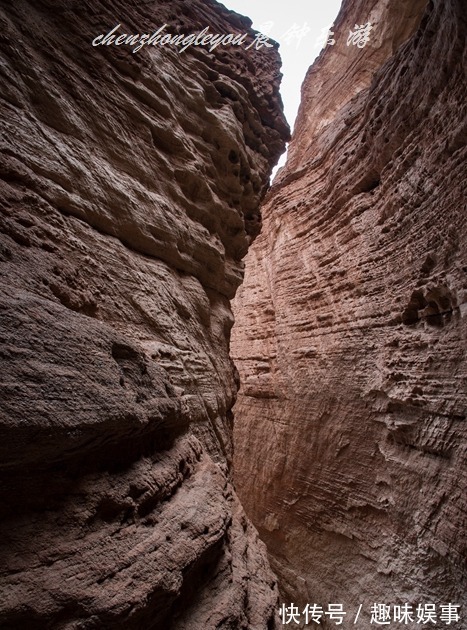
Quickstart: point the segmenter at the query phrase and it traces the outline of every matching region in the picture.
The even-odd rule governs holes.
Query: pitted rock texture
[[[369,625],[371,604],[437,604],[463,605],[460,622],[452,622],[450,627],[467,628],[466,508],[467,380],[467,259],[466,156],[467,118],[465,5],[459,0],[436,1],[418,4],[419,15],[412,14],[412,32],[395,16],[406,11],[409,2],[344,3],[336,28],[336,46],[327,48],[308,74],[302,89],[303,100],[286,164],[273,185],[262,208],[263,230],[246,257],[246,279],[234,302],[235,323],[231,351],[240,372],[242,387],[235,410],[235,484],[246,510],[266,542],[284,599],[300,605],[342,603],[353,621],[360,604],[364,604],[359,622]],[[372,38],[365,49],[345,47],[348,29],[372,19]],[[415,622],[395,627],[421,627]]]
[[[244,275],[242,259],[260,227],[259,204],[288,134],[278,90],[280,75],[277,49],[235,47],[191,48],[180,54],[175,47],[146,47],[134,54],[128,46],[91,46],[92,39],[121,23],[120,34],[151,33],[166,22],[168,33],[196,33],[208,26],[211,33],[248,33],[251,42],[250,22],[213,2],[70,2],[21,0],[1,4],[1,87],[0,340],[1,371],[0,460],[0,627],[7,629],[187,629],[239,628],[264,630],[276,627],[278,592],[263,546],[237,499],[231,480],[232,413],[238,383],[228,346],[233,319],[229,302]]]

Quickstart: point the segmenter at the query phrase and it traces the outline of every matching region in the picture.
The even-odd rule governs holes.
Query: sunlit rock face
[[[258,207],[288,133],[279,96],[279,58],[276,48],[248,49],[244,46],[192,47],[181,53],[174,47],[147,46],[134,54],[129,46],[91,46],[93,39],[121,23],[120,33],[149,33],[166,23],[170,33],[246,33],[252,42],[251,23],[214,2],[72,2],[19,0],[2,4],[0,51],[2,138],[0,216],[0,346],[1,350],[0,485],[0,627],[7,629],[147,629],[276,628],[278,590],[262,543],[244,513],[231,483],[232,438],[231,411],[238,383],[227,344],[233,320],[229,302],[243,277],[242,259],[260,227]]]
[[[345,2],[335,28],[336,45],[327,48],[307,75],[302,90],[302,103],[286,166],[275,181],[263,207],[263,230],[246,257],[246,279],[236,298],[232,354],[241,374],[242,390],[235,408],[236,485],[245,507],[266,543],[286,601],[317,604],[342,603],[352,622],[362,603],[361,622],[369,624],[372,603],[422,605],[452,603],[466,606],[460,622],[452,621],[451,628],[467,628],[466,511],[467,296],[466,121],[466,23],[464,3],[459,0],[413,3],[395,2]],[[345,45],[350,28],[373,21],[370,41],[363,49]]]

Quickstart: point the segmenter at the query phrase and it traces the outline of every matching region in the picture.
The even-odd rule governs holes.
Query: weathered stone
[[[236,484],[243,504],[267,544],[285,599],[300,605],[342,603],[351,617],[363,603],[361,623],[369,625],[369,609],[375,601],[390,605],[435,603],[464,605],[462,620],[450,625],[461,630],[467,622],[466,517],[467,289],[466,222],[466,10],[462,1],[394,2],[345,2],[335,29],[336,46],[327,48],[308,74],[302,89],[303,100],[287,159],[263,206],[263,230],[246,257],[246,279],[235,300],[236,323],[232,338],[233,356],[241,374],[242,390],[235,408]],[[349,28],[369,21],[375,25],[368,45],[362,49],[345,46]],[[421,627],[415,623],[396,627]]]
[[[120,23],[122,33],[152,32],[167,22],[169,32],[195,33],[209,26],[212,33],[252,33],[249,21],[212,2],[70,2],[21,0],[2,4],[0,21],[2,149],[1,163],[0,272],[1,411],[0,416],[0,540],[0,626],[5,629],[258,628],[275,628],[278,590],[263,547],[241,508],[231,482],[232,437],[231,412],[238,384],[227,346],[233,321],[229,301],[243,277],[242,258],[259,227],[259,204],[288,133],[278,91],[280,76],[277,50],[240,47],[190,48],[181,54],[173,47],[145,47],[133,54],[128,46],[91,46],[92,40]]]

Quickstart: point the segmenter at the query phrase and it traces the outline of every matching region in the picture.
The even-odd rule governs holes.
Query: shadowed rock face
[[[5,629],[274,628],[278,591],[263,546],[240,506],[229,477],[232,454],[231,408],[237,391],[236,375],[227,349],[233,318],[228,304],[243,276],[242,258],[259,229],[259,204],[288,133],[278,92],[280,77],[277,50],[219,46],[214,52],[192,47],[180,55],[174,47],[146,47],[134,54],[128,46],[91,46],[92,39],[121,23],[120,33],[151,33],[166,22],[170,33],[195,33],[208,26],[211,33],[250,33],[249,22],[213,2],[19,2],[2,3],[0,54],[2,141],[0,204],[0,351],[1,363],[0,464],[2,483],[0,489],[0,626]]]
[[[464,3],[458,0],[423,3],[379,2],[345,3],[336,26],[336,45],[327,49],[308,74],[302,89],[303,99],[287,162],[263,205],[263,230],[246,257],[246,279],[236,298],[232,351],[243,385],[235,408],[236,482],[241,499],[268,546],[284,595],[296,603],[342,603],[353,616],[362,602],[367,616],[372,604],[467,603],[466,536],[467,271],[466,156],[466,20]],[[375,25],[368,47],[360,50],[345,47],[349,27],[369,21]],[[450,627],[465,628],[466,607],[461,622]]]

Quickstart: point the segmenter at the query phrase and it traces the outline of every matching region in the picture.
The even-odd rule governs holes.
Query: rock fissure
[[[341,602],[350,610],[363,603],[362,622],[370,623],[370,603],[465,602],[466,367],[465,284],[466,23],[461,0],[346,0],[335,25],[336,39],[346,40],[348,27],[365,17],[375,25],[368,47],[328,47],[308,73],[302,88],[302,102],[287,162],[268,191],[268,176],[289,137],[279,94],[280,75],[277,48],[192,47],[181,54],[170,48],[92,46],[93,39],[118,20],[126,34],[167,23],[174,34],[210,30],[254,37],[251,22],[211,0],[95,3],[84,12],[51,0],[20,0],[2,6],[1,75],[0,353],[2,367],[0,425],[0,584],[0,625],[10,630],[37,629],[273,630],[280,627],[278,586],[264,547],[244,508],[268,545],[270,562],[280,581],[281,599],[297,604]],[[233,320],[230,303],[242,281],[246,254],[246,276],[236,296],[232,349],[241,377],[240,396],[232,416],[239,380],[228,351]]]

